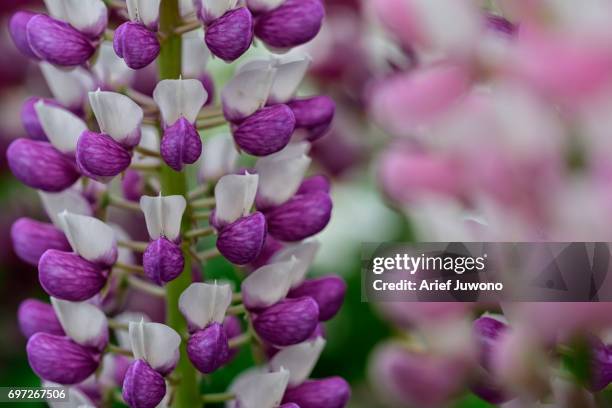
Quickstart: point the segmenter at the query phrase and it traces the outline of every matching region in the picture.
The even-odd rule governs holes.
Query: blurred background
[[[607,386],[612,370],[612,350],[605,345],[612,340],[612,308],[605,304],[574,306],[568,304],[510,308],[497,305],[399,304],[375,305],[361,302],[360,273],[360,243],[388,241],[611,241],[612,230],[612,5],[605,1],[535,0],[498,1],[408,0],[325,0],[327,18],[317,38],[303,48],[314,58],[301,95],[328,94],[337,102],[336,116],[330,132],[312,146],[315,172],[331,177],[334,210],[331,222],[319,237],[322,244],[311,274],[340,274],[349,285],[343,310],[326,326],[328,342],[313,377],[340,375],[354,388],[350,407],[486,407],[497,401],[511,407],[549,406],[554,407],[612,406]],[[35,268],[19,260],[12,250],[10,231],[12,221],[23,216],[45,220],[37,193],[17,183],[6,167],[5,150],[11,140],[24,134],[20,118],[22,102],[31,95],[48,96],[52,94],[36,63],[29,62],[14,48],[7,31],[7,20],[15,9],[42,9],[42,1],[0,2],[0,244],[0,334],[0,386],[35,386],[40,382],[26,363],[25,342],[15,319],[19,303],[26,298],[45,298]],[[479,344],[472,330],[472,322],[484,312],[502,314],[515,335],[504,346],[504,356],[491,367],[478,363]],[[252,363],[247,349],[230,365],[209,378],[208,389],[223,390],[236,373]],[[150,95],[157,79],[154,65],[137,73],[133,87]],[[232,74],[233,68],[213,59],[208,66],[219,89]],[[229,264],[218,261],[203,271],[208,278],[235,275]],[[147,307],[151,315],[162,312],[147,299],[133,299],[132,307]],[[133,239],[145,239],[145,230],[129,230]],[[601,348],[582,346],[593,334]],[[565,321],[550,323],[552,316],[562,315]],[[117,212],[116,221],[130,216]]]

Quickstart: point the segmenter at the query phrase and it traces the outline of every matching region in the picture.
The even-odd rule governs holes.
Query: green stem
[[[179,0],[162,0],[160,7],[160,30],[163,35],[160,54],[158,60],[160,79],[178,79],[181,74],[181,37],[173,32],[181,25],[181,19],[179,13]],[[182,247],[185,263],[185,267],[180,276],[166,286],[166,323],[180,333],[186,332],[187,325],[178,308],[178,299],[182,292],[192,283],[191,272],[191,256],[187,242]],[[191,365],[186,352],[185,342],[181,346],[179,361],[175,371],[181,382],[174,387],[172,406],[178,408],[194,406],[197,401],[201,401],[198,387],[196,369]],[[160,178],[163,195],[178,195],[187,196],[187,179],[185,173],[176,172],[167,166],[163,164]],[[183,216],[182,233],[186,232],[191,224],[191,214],[189,208]]]
[[[227,392],[229,393],[226,393],[206,394],[202,395],[202,400],[205,402],[214,403],[218,403],[225,402],[231,400],[235,398],[234,394]]]

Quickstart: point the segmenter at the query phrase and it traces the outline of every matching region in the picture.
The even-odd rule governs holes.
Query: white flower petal
[[[61,400],[61,401],[49,399],[47,401],[48,406],[51,408],[95,408],[96,406],[85,394],[76,387],[67,387],[67,400],[65,401]],[[58,384],[53,382],[43,381],[42,386],[50,389],[55,388],[59,389],[61,388],[65,388],[65,385]]]
[[[74,153],[76,150],[77,143],[80,136],[83,131],[87,130],[87,126],[85,122],[71,112],[63,108],[47,104],[41,99],[36,103],[34,107],[41,125],[51,144],[58,150],[64,153]]]
[[[114,317],[114,320],[120,323],[129,325],[132,322],[138,323],[141,322],[149,323],[151,319],[146,314],[139,312],[126,311]],[[123,348],[131,349],[131,344],[129,332],[125,330],[115,330],[114,333],[117,339],[118,345]]]
[[[256,174],[237,175],[231,174],[222,177],[215,187],[215,198],[216,202],[215,211],[215,217],[218,222],[223,223],[231,223],[248,214],[253,204],[257,190],[259,176]]]
[[[145,125],[141,127],[141,137],[140,141],[139,146],[152,151],[159,153],[160,149],[160,140],[158,128],[154,126],[150,125]],[[132,163],[138,164],[149,165],[156,165],[160,163],[160,158],[153,157],[139,153],[136,151],[133,156]]]
[[[159,17],[160,0],[126,0],[129,16],[131,21],[138,21],[142,23],[151,30],[156,30],[158,25]]]
[[[270,11],[278,7],[283,4],[287,0],[247,0],[247,4],[250,10],[257,12],[263,12]]]
[[[69,109],[73,109],[82,107],[86,97],[87,92],[91,91],[95,85],[90,73],[82,67],[78,67],[68,70],[58,68],[51,64],[46,62],[41,62],[39,66],[49,88],[55,99]]]
[[[245,305],[250,308],[261,308],[270,306],[285,298],[291,287],[293,276],[293,270],[299,261],[293,256],[290,260],[281,262],[267,264],[259,268],[250,274],[242,283],[241,288]]]
[[[200,178],[205,181],[217,180],[223,176],[234,171],[239,154],[235,147],[234,140],[230,134],[219,134],[207,140],[205,149],[203,149],[199,174]]]
[[[141,197],[140,204],[142,210],[144,214],[148,232],[150,237],[154,240],[162,236],[174,241],[179,237],[182,217],[186,207],[186,202],[184,196],[160,196],[155,197],[147,196]]]
[[[229,284],[221,284],[193,283],[179,296],[179,308],[182,313],[190,324],[200,329],[202,329],[212,322],[222,323],[227,309],[231,303],[232,297],[232,292]]]
[[[51,297],[51,301],[56,315],[66,335],[76,342],[82,345],[97,348],[104,345],[108,337],[108,327],[106,315],[97,307],[87,302],[71,302]]]
[[[206,22],[209,22],[220,17],[224,14],[229,10],[235,8],[238,2],[237,0],[194,0],[196,1],[200,1],[201,12],[204,17]]]
[[[59,215],[62,228],[73,250],[85,259],[94,262],[100,262],[109,265],[113,264],[116,260],[117,252],[116,254],[117,247],[114,230],[102,221],[94,217],[87,216],[69,213],[68,211],[64,211]]]
[[[65,21],[66,19],[66,15],[65,4],[64,0],[44,0],[45,6],[47,9],[50,16],[57,19]]]
[[[242,119],[252,114],[264,106],[268,98],[273,82],[276,71],[276,69],[267,64],[259,69],[253,69],[246,67],[235,75],[224,88],[221,93],[223,106],[224,111],[229,120],[237,120]]]
[[[260,178],[258,190],[258,195],[267,205],[279,205],[283,203],[293,196],[297,191],[310,164],[311,160],[307,155],[310,146],[306,141],[301,143],[293,144],[288,146],[280,152],[261,158],[257,162],[255,168]]]
[[[78,30],[88,35],[96,37],[102,33],[106,27],[108,22],[108,11],[106,6],[102,0],[64,0],[66,21]]]
[[[130,145],[139,142],[140,132],[140,128],[143,118],[143,112],[141,107],[128,97],[118,93],[101,91],[89,92],[89,101],[98,123],[102,132],[107,134],[120,143]]]
[[[196,79],[179,79],[175,80],[163,80],[158,83],[153,93],[153,97],[161,112],[165,125],[169,126],[175,123],[181,117],[185,117],[190,123],[194,123],[200,110],[207,99],[207,93],[200,81]]]
[[[123,59],[117,56],[110,41],[105,41],[100,46],[98,56],[92,68],[92,71],[100,83],[111,89],[115,89],[126,86],[131,84],[135,74],[135,71],[128,67]]]
[[[142,322],[129,322],[129,334],[133,353],[135,359],[144,359],[153,369],[165,371],[175,365],[179,355],[179,348],[181,341],[180,335],[173,329],[163,324],[152,322],[148,323]]]
[[[232,387],[232,391],[236,394],[236,399],[240,405],[240,408],[275,408],[279,406],[288,383],[289,377],[289,371],[281,368],[279,372],[265,373],[258,373],[250,375],[239,382],[236,382]]]
[[[309,241],[305,241],[295,244],[287,244],[287,246],[273,255],[270,262],[280,262],[296,258],[297,262],[295,266],[292,270],[292,276],[291,289],[302,283],[320,247],[320,243],[316,240],[311,240]]]
[[[325,346],[326,342],[322,337],[284,348],[272,357],[269,363],[270,368],[275,371],[284,368],[288,370],[290,374],[289,383],[292,387],[298,385],[305,381],[310,375],[317,362],[322,351]]]
[[[195,13],[195,9],[194,2],[193,0],[179,0],[179,11],[182,18],[186,17],[190,15],[191,13]]]
[[[288,55],[276,60],[275,66],[276,73],[268,101],[275,103],[285,103],[291,100],[295,95],[301,82],[303,79],[311,63],[311,58],[307,55]]]
[[[211,55],[209,50],[204,40],[204,29],[199,29],[183,34],[182,39],[182,73],[184,77],[197,79],[206,72],[206,67]]]
[[[77,188],[72,187],[59,193],[51,193],[39,191],[39,195],[46,213],[49,218],[54,225],[59,228],[62,228],[63,224],[59,216],[60,213],[67,211],[73,214],[85,215],[88,216],[94,214],[91,205]]]

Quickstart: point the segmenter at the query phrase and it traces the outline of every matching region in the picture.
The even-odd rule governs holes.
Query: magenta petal
[[[239,219],[233,223],[224,227],[219,233],[216,245],[221,254],[231,262],[238,265],[244,265],[256,259],[262,249],[266,234],[266,223],[265,218],[262,213],[258,212]]]
[[[253,319],[253,326],[258,335],[264,340],[269,343],[276,346],[288,346],[302,342],[309,338],[311,334],[317,327],[319,315],[319,310],[316,302],[311,297],[303,297],[294,299],[287,299],[280,302],[265,309]]]
[[[300,406],[294,403],[287,403],[282,405],[278,407],[280,408],[300,408]]]
[[[44,333],[39,332],[30,337],[26,347],[29,363],[34,372],[43,379],[61,384],[73,384],[80,383],[92,374],[97,368],[99,364],[99,356],[92,354],[87,348],[76,343],[67,337]]]
[[[203,85],[207,93],[207,99],[204,106],[208,106],[212,104],[214,100],[215,92],[215,86],[214,81],[212,77],[209,73],[206,72],[201,75],[198,78]]]
[[[295,127],[295,118],[291,109],[287,105],[279,104],[260,109],[240,123],[233,132],[235,141],[239,145],[241,149],[250,154],[257,156],[265,156],[280,151],[288,144]]]
[[[17,11],[11,18],[9,22],[9,32],[17,49],[23,54],[29,58],[38,59],[32,50],[27,39],[27,25],[32,17],[36,16],[36,13],[25,11]]]
[[[190,123],[182,116],[177,122],[165,129],[160,148],[161,155],[165,162],[173,169],[180,172],[185,164],[191,164],[195,163],[202,153],[202,143],[198,132],[194,125]]]
[[[288,296],[292,298],[307,296],[311,297],[317,302],[319,309],[319,321],[327,321],[336,315],[343,303],[346,290],[346,284],[342,278],[338,276],[327,276],[322,278],[306,280],[299,286],[291,290]]]
[[[156,34],[139,23],[131,22],[127,22],[119,26],[115,32],[113,43],[114,49],[117,55],[125,60],[126,64],[131,68],[137,70],[141,69],[147,66],[155,60],[159,54],[160,50],[160,45]]]
[[[326,193],[330,193],[330,184],[329,180],[326,176],[320,175],[316,175],[318,176],[313,176],[306,179],[302,182],[296,194],[296,195],[305,194],[317,191],[321,191]]]
[[[491,366],[491,354],[500,337],[508,328],[506,324],[496,319],[487,316],[483,316],[473,322],[473,332],[479,348],[480,356],[480,363],[485,369],[489,370]]]
[[[105,182],[127,169],[131,162],[131,155],[129,151],[108,135],[95,133],[90,131],[84,131],[79,138],[77,145],[76,158],[77,164],[82,173],[89,177],[99,181]]]
[[[65,66],[75,66],[84,64],[95,52],[95,48],[86,36],[68,24],[62,21],[56,20],[45,15],[40,14],[31,18],[27,25],[27,39],[33,53],[40,58],[56,65]]]
[[[135,360],[129,367],[125,375],[122,388],[122,395],[124,399],[131,408],[154,408],[161,402],[166,393],[166,386],[164,378],[146,362],[142,360]]]
[[[105,285],[107,278],[107,272],[99,266],[87,261],[76,254],[51,249],[46,251],[40,259],[39,266],[39,280],[44,290],[50,295],[62,299],[72,301],[83,301],[92,297],[100,291]]]
[[[224,330],[221,324],[214,322],[205,328],[197,331],[190,336],[187,345],[187,353],[191,362],[201,372],[207,374],[213,372],[227,362],[229,355],[228,339]]]
[[[64,331],[56,315],[52,305],[35,299],[25,299],[20,305],[17,313],[19,326],[22,332],[27,339],[36,333],[41,332],[62,336],[64,335]]]
[[[297,404],[301,408],[344,408],[350,399],[351,392],[349,384],[340,377],[330,377],[325,379],[313,380],[309,380],[296,387],[287,389],[282,402],[292,402]]]
[[[331,217],[332,203],[331,199],[327,193],[321,191],[317,191],[313,193],[297,195],[291,198],[290,200],[266,213],[266,220],[268,224],[269,233],[281,241],[298,241],[318,233],[327,225]]]
[[[296,128],[304,129],[308,131],[308,140],[313,141],[318,139],[324,135],[330,128],[335,112],[335,104],[333,100],[326,96],[317,96],[309,98],[294,100],[287,104],[292,110],[295,116],[296,122]]]
[[[597,341],[592,350],[592,356],[590,386],[590,391],[598,392],[602,390],[612,382],[612,347],[605,345],[598,340]]]
[[[222,59],[227,62],[232,62],[246,52],[249,48],[253,39],[253,18],[249,10],[245,7],[241,7],[229,11],[219,18],[215,20],[206,28],[205,41],[212,54]]]
[[[24,261],[34,266],[38,265],[39,260],[43,253],[48,249],[56,249],[62,251],[71,251],[71,247],[63,232],[51,224],[37,221],[27,218],[21,218],[14,222],[11,228],[11,236],[15,253]]]
[[[139,201],[144,192],[145,186],[145,181],[139,172],[136,170],[127,169],[121,181],[121,186],[123,195],[127,200],[135,202]]]
[[[7,151],[7,156],[8,164],[15,177],[28,186],[34,188],[49,192],[59,192],[69,187],[75,183],[80,176],[72,160],[67,157],[54,148],[50,143],[41,141],[35,141],[27,139],[17,139],[11,143]]]
[[[30,97],[23,104],[21,112],[21,118],[23,126],[31,139],[46,141],[48,140],[38,118],[34,105],[41,100],[47,105],[62,107],[59,103],[52,99],[37,97]]]
[[[325,11],[321,0],[286,0],[281,6],[258,17],[255,28],[255,34],[269,46],[282,49],[289,48],[303,44],[314,38],[320,30]]]
[[[226,316],[223,322],[223,328],[227,338],[229,340],[242,334],[242,327],[239,319],[235,316]],[[228,362],[233,359],[240,349],[237,348],[230,348],[228,352],[227,360]]]
[[[162,285],[177,278],[183,270],[184,266],[184,258],[180,247],[162,236],[148,245],[143,256],[143,266],[146,274],[149,279],[159,285]]]

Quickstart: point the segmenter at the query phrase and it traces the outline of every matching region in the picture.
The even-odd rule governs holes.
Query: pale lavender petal
[[[283,399],[283,403],[291,402],[296,403],[301,408],[342,408],[346,406],[350,398],[351,394],[350,386],[345,380],[340,377],[331,377],[323,379],[307,381],[296,387],[287,389]]]
[[[82,173],[89,177],[102,182],[108,181],[128,168],[131,162],[131,153],[109,136],[105,134],[100,134],[89,131],[83,132],[78,141],[76,155],[77,164]]]
[[[87,348],[78,344],[64,336],[59,336],[51,334],[39,332],[30,337],[26,347],[29,363],[34,372],[40,377],[46,380],[65,385],[80,383],[92,374],[97,368],[99,364],[99,356],[91,353]]]
[[[269,233],[281,241],[298,241],[318,233],[327,225],[331,217],[332,205],[331,199],[327,193],[320,191],[313,192],[315,193],[296,195],[285,203],[267,212],[266,217]]]
[[[307,340],[318,325],[319,310],[316,302],[311,297],[303,297],[295,299],[287,299],[267,308],[253,319],[253,326],[258,335],[264,340],[276,346],[287,346],[299,343]]]
[[[296,122],[296,128],[305,129],[308,133],[308,141],[314,141],[325,135],[331,125],[335,112],[335,104],[333,100],[327,96],[316,96],[310,98],[294,100],[286,104],[292,109],[295,116]]]
[[[13,243],[13,248],[20,259],[34,266],[38,265],[39,260],[43,253],[48,249],[56,249],[62,251],[71,251],[70,245],[63,232],[51,224],[41,222],[27,218],[20,218],[14,222],[11,228],[11,236]]]
[[[40,259],[39,266],[39,280],[44,290],[50,295],[62,299],[72,301],[83,301],[92,297],[100,291],[105,285],[107,278],[107,272],[99,266],[87,261],[75,254],[51,249],[45,252]]]
[[[44,131],[39,120],[38,115],[34,107],[36,103],[42,100],[47,105],[61,107],[61,104],[52,99],[37,97],[30,97],[24,103],[21,112],[21,118],[24,128],[31,139],[46,141],[48,140],[47,136]]]
[[[160,148],[161,155],[165,162],[172,168],[177,171],[181,171],[185,164],[192,164],[196,162],[202,153],[202,143],[197,130],[193,124],[188,122],[183,116],[177,122],[165,129]]]
[[[257,156],[265,156],[280,151],[288,144],[295,127],[295,118],[292,111],[287,105],[281,104],[263,108],[247,118],[237,126],[233,133],[236,143],[247,153]]]
[[[166,384],[164,379],[161,374],[151,368],[149,364],[142,360],[135,360],[129,367],[125,375],[122,388],[122,396],[131,408],[154,408],[161,402],[166,393]]]
[[[9,22],[9,32],[17,49],[23,54],[29,58],[38,59],[32,50],[27,39],[27,25],[31,18],[36,15],[36,13],[25,11],[17,11],[11,18]]]
[[[229,354],[228,338],[221,324],[214,322],[205,328],[194,332],[190,337],[187,343],[187,353],[191,362],[201,372],[207,374],[213,372],[223,365],[228,360]]]
[[[156,59],[160,51],[160,45],[155,33],[149,30],[144,26],[138,23],[132,22],[126,22],[117,28],[114,35],[113,44],[116,54],[125,60],[127,66],[137,70],[146,67]]]
[[[64,335],[64,331],[56,315],[52,305],[35,299],[28,299],[21,302],[17,313],[19,326],[22,332],[27,339],[36,333],[41,332],[62,336]]]
[[[215,20],[206,28],[205,41],[211,53],[227,62],[232,62],[246,52],[249,48],[253,39],[253,18],[249,10],[245,6],[229,11],[219,18]]]
[[[149,244],[146,249],[143,256],[143,265],[145,273],[150,280],[161,286],[177,278],[183,270],[184,266],[184,258],[180,247],[176,244],[163,237],[160,237]]]
[[[266,223],[265,218],[262,213],[258,212],[242,218],[223,228],[219,233],[216,245],[223,256],[233,263],[239,265],[244,265],[254,260],[259,254],[263,246],[266,234]]]
[[[63,21],[56,20],[45,15],[40,14],[31,18],[27,25],[27,39],[33,53],[42,59],[59,66],[77,66],[85,63],[95,53],[95,48],[87,37],[82,33]]]
[[[80,176],[73,161],[54,148],[50,143],[41,141],[35,141],[27,139],[17,139],[11,143],[7,151],[7,158],[9,166],[16,178],[28,186],[37,189],[49,192],[58,192],[64,190],[74,184]]]
[[[281,6],[260,16],[256,22],[255,31],[256,36],[273,48],[284,49],[294,47],[306,43],[315,37],[319,31],[321,27],[325,12],[321,0],[286,0]]]
[[[319,309],[319,321],[327,321],[336,315],[343,303],[346,290],[346,284],[342,278],[338,276],[327,276],[322,278],[306,280],[301,285],[290,291],[288,297],[293,298],[307,296],[311,297],[317,302]]]

